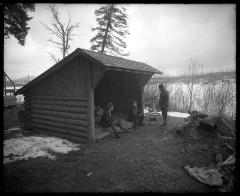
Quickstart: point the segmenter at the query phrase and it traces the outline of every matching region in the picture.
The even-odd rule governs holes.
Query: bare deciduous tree
[[[189,111],[193,110],[192,109],[193,100],[194,84],[196,81],[196,77],[195,77],[198,71],[198,66],[196,60],[196,59],[191,58],[187,68],[188,68],[187,70],[186,79],[186,83],[189,94]]]
[[[64,24],[60,19],[60,14],[57,7],[55,6],[49,6],[49,8],[48,8],[51,14],[51,26],[42,23],[46,30],[50,32],[50,34],[54,35],[54,39],[52,38],[51,37],[48,41],[52,43],[58,48],[61,50],[62,54],[62,58],[65,58],[70,48],[70,41],[72,41],[72,37],[76,35],[73,34],[73,30],[77,28],[78,28],[79,23],[71,24],[71,17],[70,15],[67,24]],[[54,55],[50,53],[52,59],[56,62],[60,61]]]

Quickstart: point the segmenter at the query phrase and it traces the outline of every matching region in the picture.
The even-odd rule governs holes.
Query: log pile
[[[218,190],[222,192],[231,191],[233,190],[233,186],[235,179],[234,170],[235,172],[235,145],[236,137],[235,128],[229,125],[229,124],[224,117],[216,116],[211,116],[197,111],[193,111],[188,118],[184,119],[185,123],[179,125],[174,128],[175,134],[183,138],[184,137],[189,136],[194,139],[199,139],[199,136],[203,138],[203,142],[207,143],[207,140],[210,139],[213,143],[212,155],[215,156],[216,161],[215,162],[215,167],[216,172],[220,173],[222,177],[222,183]],[[197,141],[196,145],[201,146]],[[207,138],[210,134],[212,138]],[[202,168],[194,168],[199,170]]]

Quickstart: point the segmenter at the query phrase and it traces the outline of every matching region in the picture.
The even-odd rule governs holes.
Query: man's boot
[[[120,138],[120,137],[117,131],[113,125],[111,127],[116,138]]]
[[[167,121],[164,117],[163,122],[160,127],[161,128],[165,127],[167,125]]]
[[[120,138],[120,137],[116,130],[115,129],[114,134],[116,138]]]

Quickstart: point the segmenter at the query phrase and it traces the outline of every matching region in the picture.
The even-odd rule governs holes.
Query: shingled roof
[[[89,55],[100,62],[106,67],[113,68],[117,68],[134,70],[146,72],[155,73],[163,73],[158,70],[145,63],[129,60],[119,57],[112,56],[95,52],[83,49],[77,49]]]
[[[30,82],[16,92],[15,94],[20,94],[22,93],[29,88],[37,83],[41,80],[46,77],[53,72],[57,70],[63,66],[70,60],[74,58],[79,55],[82,55],[95,62],[103,66],[107,69],[111,70],[124,71],[130,71],[138,73],[154,74],[155,73],[161,74],[162,72],[144,63],[131,60],[129,60],[119,57],[112,56],[95,52],[88,50],[77,48],[76,50],[47,70]]]

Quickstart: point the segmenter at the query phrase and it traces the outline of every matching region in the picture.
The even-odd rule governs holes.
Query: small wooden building
[[[110,101],[113,102],[115,111],[125,112],[128,110],[133,98],[137,100],[143,111],[143,92],[144,86],[154,73],[162,74],[160,71],[144,63],[133,61],[118,57],[111,56],[79,48],[72,53],[17,91],[16,94],[23,94],[25,98],[25,107],[27,118],[25,125],[29,130],[41,131],[58,136],[64,137],[72,140],[85,141],[95,141],[94,120],[94,105],[99,105],[103,107]]]

